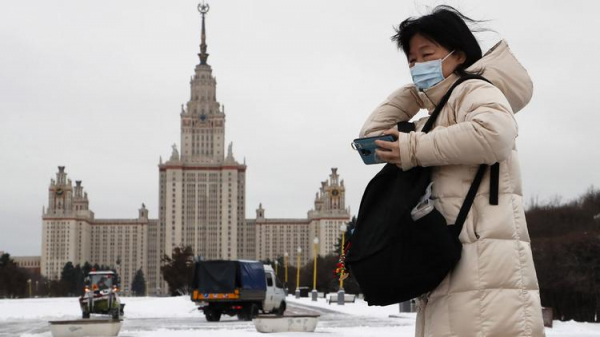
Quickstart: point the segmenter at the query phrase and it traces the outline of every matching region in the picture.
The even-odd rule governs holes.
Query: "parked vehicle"
[[[271,267],[256,261],[235,261],[216,260],[212,261],[196,261],[192,285],[192,293],[191,298],[199,307],[198,309],[203,311],[207,321],[219,321],[222,314],[236,316],[242,320],[251,320],[258,315],[260,311],[264,313],[274,313],[281,316],[286,309],[285,292],[282,284],[278,279]]]
[[[115,273],[111,271],[91,271],[86,278],[84,293],[79,299],[80,305],[82,312],[82,318],[90,318],[90,314],[100,314],[109,315],[114,319],[119,319],[124,313],[124,306],[126,305],[121,303],[118,295],[119,288],[115,281],[116,277]]]

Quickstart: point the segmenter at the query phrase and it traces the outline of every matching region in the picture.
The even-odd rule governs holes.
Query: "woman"
[[[499,205],[491,205],[489,201],[490,183],[486,173],[459,238],[463,245],[462,259],[436,289],[420,297],[417,317],[416,336],[490,337],[543,336],[544,332],[538,286],[523,207],[519,164],[515,144],[517,125],[513,115],[529,102],[533,89],[528,73],[513,56],[505,42],[501,41],[482,57],[481,49],[465,21],[474,22],[450,6],[438,6],[431,14],[402,22],[393,38],[406,54],[414,83],[398,89],[372,113],[361,130],[361,137],[372,136],[383,133],[396,135],[397,142],[378,141],[377,155],[386,162],[395,164],[405,171],[417,166],[433,166],[433,203],[450,224],[454,223],[479,165],[500,163]],[[493,85],[481,80],[468,80],[458,86],[441,112],[431,132],[398,133],[394,126],[399,122],[409,120],[422,108],[432,112],[440,99],[460,76],[467,73],[478,73],[490,80]],[[418,131],[425,125],[426,117],[416,122]]]

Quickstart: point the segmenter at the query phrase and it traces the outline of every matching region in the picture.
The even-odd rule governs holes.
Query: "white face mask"
[[[411,74],[413,81],[418,88],[422,90],[430,88],[445,79],[443,75],[442,66],[442,62],[450,56],[454,51],[454,50],[447,55],[442,59],[440,59],[419,63],[415,63],[410,69]]]

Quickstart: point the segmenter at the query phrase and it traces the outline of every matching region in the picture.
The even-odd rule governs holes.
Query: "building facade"
[[[120,273],[123,287],[130,285],[136,271],[141,268],[146,278],[148,295],[166,294],[167,288],[160,271],[162,256],[170,256],[177,246],[190,246],[198,257],[209,260],[220,259],[234,259],[273,260],[282,256],[287,252],[291,261],[296,261],[298,247],[302,248],[301,259],[303,264],[314,256],[313,239],[319,238],[318,254],[325,255],[332,253],[340,233],[340,225],[350,220],[350,212],[345,205],[345,187],[334,167],[328,180],[322,182],[314,201],[314,206],[303,219],[268,219],[261,204],[257,210],[255,219],[246,219],[246,164],[236,161],[231,143],[225,150],[226,113],[216,96],[216,79],[208,62],[205,21],[208,6],[201,4],[199,8],[202,15],[202,27],[199,60],[190,83],[190,97],[179,113],[181,135],[180,150],[173,144],[171,156],[164,163],[161,157],[158,164],[159,198],[158,219],[149,219],[147,208],[143,204],[136,219],[96,219],[89,207],[88,197],[79,180],[74,187],[63,167],[59,167],[56,180],[52,180],[49,188],[48,205],[43,212],[43,229],[41,267],[42,274],[52,279],[59,279],[64,263],[82,264],[86,262],[114,267]]]
[[[314,257],[315,248],[318,254],[324,256],[335,253],[335,246],[341,235],[341,225],[350,222],[350,210],[345,205],[345,188],[343,180],[340,180],[337,168],[333,168],[328,180],[322,182],[320,188],[315,197],[313,209],[308,211],[307,218],[301,219],[271,219],[265,217],[265,210],[261,203],[256,211],[256,219],[248,219],[247,223],[255,234],[253,247],[256,247],[252,259],[263,260],[275,260],[287,254],[290,262],[295,265],[299,254],[302,266]],[[316,237],[318,241],[315,247],[314,241]]]
[[[11,257],[17,266],[24,269],[31,275],[40,275],[41,271],[40,267],[41,263],[41,256],[11,256]],[[0,252],[0,255],[2,255],[2,252]]]
[[[155,275],[159,275],[160,257],[164,255],[170,256],[176,246],[191,246],[196,255],[206,259],[236,259],[242,257],[243,246],[246,240],[243,229],[245,225],[245,181],[246,165],[237,161],[233,154],[233,144],[229,144],[225,153],[225,137],[226,117],[224,107],[217,101],[216,80],[212,73],[212,68],[207,62],[208,57],[206,40],[205,15],[208,11],[208,7],[201,4],[202,26],[199,60],[190,83],[190,94],[188,102],[182,108],[180,113],[181,153],[174,144],[172,153],[168,161],[159,163],[159,229],[156,237],[158,250],[157,256],[153,257],[152,266]],[[166,285],[157,278],[149,280],[149,289],[163,289]]]
[[[48,206],[44,208],[42,218],[42,252],[40,262],[41,273],[50,279],[55,280],[60,279],[61,271],[67,262],[82,265],[86,263],[104,265],[116,269],[119,273],[124,287],[128,287],[132,283],[134,273],[140,268],[147,275],[149,269],[147,259],[149,247],[148,232],[150,227],[157,227],[158,220],[152,220],[148,218],[148,211],[143,204],[138,211],[138,219],[96,219],[94,213],[90,210],[88,195],[83,189],[81,181],[76,181],[75,187],[65,171],[65,167],[61,165],[55,179],[52,179],[48,191]]]

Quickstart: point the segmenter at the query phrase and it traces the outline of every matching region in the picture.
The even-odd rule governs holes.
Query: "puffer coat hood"
[[[533,84],[529,74],[513,54],[505,40],[501,40],[495,45],[479,60],[469,67],[467,71],[475,72],[483,70],[483,76],[492,82],[502,93],[509,102],[513,113],[521,111],[531,100],[533,93]],[[458,78],[456,74],[451,74],[447,79],[424,91],[419,91],[414,84],[403,86],[394,92],[377,108],[366,122],[360,133],[361,137],[373,135],[394,125],[393,120],[399,112],[404,117],[413,116],[421,109],[433,110],[441,98]]]
[[[490,80],[504,95],[507,99],[511,106],[513,113],[516,113],[523,109],[530,101],[533,93],[533,83],[527,71],[514,56],[510,50],[506,41],[502,40],[493,47],[478,61],[469,67],[468,71],[476,71],[480,69],[484,70],[483,76]]]
[[[483,75],[495,85],[479,80],[467,80],[457,87],[440,113],[432,131],[428,133],[414,132],[400,135],[398,140],[401,160],[401,169],[408,170],[416,166],[433,166],[432,179],[433,183],[432,194],[435,207],[445,218],[448,224],[454,224],[479,165],[500,162],[500,172],[498,205],[489,205],[490,181],[488,173],[484,176],[459,238],[463,245],[462,257],[458,264],[435,290],[419,299],[416,337],[501,337],[544,336],[539,291],[523,207],[520,170],[516,148],[517,124],[513,114],[524,108],[531,98],[533,91],[532,82],[527,72],[510,51],[506,42],[501,41],[468,70],[483,70]],[[453,74],[433,87],[419,92],[413,84],[397,89],[368,118],[361,131],[361,136],[373,135],[393,127],[399,122],[409,120],[422,108],[432,111],[458,77]],[[423,126],[427,117],[416,122],[419,131]]]

